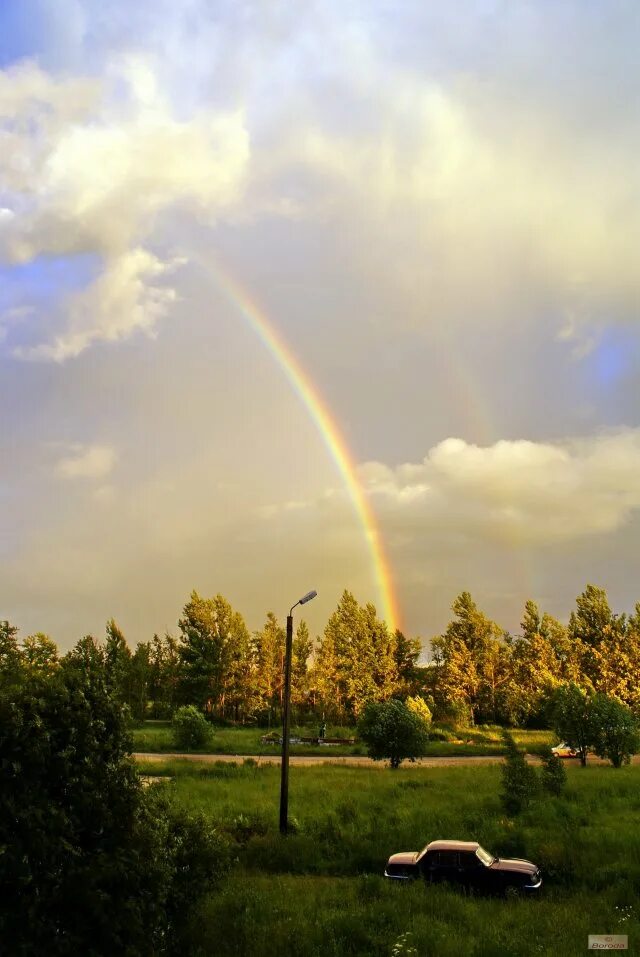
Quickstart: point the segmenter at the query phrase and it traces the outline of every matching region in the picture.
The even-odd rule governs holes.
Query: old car
[[[437,840],[428,844],[420,851],[405,852],[393,854],[389,859],[385,869],[385,877],[395,880],[422,879],[429,883],[447,882],[458,885],[467,890],[488,893],[504,893],[511,891],[526,893],[538,892],[542,885],[542,878],[538,866],[527,860],[498,858],[486,850],[479,843],[450,840]]]
[[[563,742],[551,748],[551,752],[559,758],[578,758],[579,755],[575,748],[564,742]]]

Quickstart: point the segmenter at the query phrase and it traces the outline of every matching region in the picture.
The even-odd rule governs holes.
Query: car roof
[[[475,852],[480,846],[478,842],[468,842],[453,840],[437,840],[429,843],[424,852],[449,850],[450,851],[460,851]]]

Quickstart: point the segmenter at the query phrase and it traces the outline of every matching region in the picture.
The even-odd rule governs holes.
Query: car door
[[[458,852],[450,850],[440,850],[434,856],[434,860],[430,868],[430,878],[432,882],[443,883],[441,882],[459,883],[459,869]]]
[[[483,890],[486,882],[485,877],[485,867],[473,851],[461,851],[458,856],[459,860],[458,871],[460,883],[468,890]]]

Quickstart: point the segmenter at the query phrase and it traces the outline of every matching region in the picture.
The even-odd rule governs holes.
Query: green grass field
[[[467,756],[501,754],[504,750],[498,727],[489,726],[469,729],[458,732],[445,732],[451,740],[434,740],[429,743],[426,754],[432,756]],[[211,753],[241,755],[278,755],[282,749],[279,745],[262,744],[261,739],[266,729],[246,728],[216,727],[211,747],[199,753]],[[133,729],[134,751],[168,753],[176,750],[169,721],[147,721],[140,727]],[[292,745],[290,754],[330,756],[366,754],[366,749],[361,742],[353,745],[341,745],[328,747],[311,745]],[[551,731],[514,730],[513,734],[519,745],[531,753],[538,751],[542,746],[555,740]],[[327,737],[349,737],[356,734],[353,728],[328,727]],[[293,727],[292,736],[310,736],[317,732],[317,728],[301,728]]]
[[[640,767],[568,767],[568,790],[564,798],[541,798],[520,819],[508,820],[497,798],[500,777],[498,766],[387,769],[326,766],[291,768],[290,814],[296,831],[283,839],[278,832],[279,768],[251,764],[197,764],[173,761],[140,769],[170,775],[172,781],[157,786],[168,788],[177,801],[211,816],[232,842],[238,862],[220,888],[208,896],[192,927],[192,955],[282,955],[286,957],[340,957],[344,955],[391,955],[400,935],[407,931],[418,955],[579,955],[586,950],[588,933],[628,933],[631,952],[640,942],[638,893],[640,889]],[[500,900],[465,897],[455,890],[391,884],[381,876],[386,859],[394,851],[417,849],[435,838],[475,839],[499,855],[529,857],[543,868],[545,883],[541,897],[535,900]]]

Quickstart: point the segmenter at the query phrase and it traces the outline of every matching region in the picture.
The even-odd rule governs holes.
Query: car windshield
[[[493,855],[480,846],[476,849],[476,854],[480,861],[487,866],[491,865],[496,859]]]

